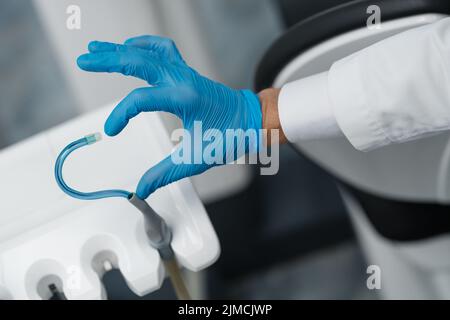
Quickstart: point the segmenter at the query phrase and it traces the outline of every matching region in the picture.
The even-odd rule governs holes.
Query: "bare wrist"
[[[268,146],[276,142],[272,140],[272,131],[277,129],[278,133],[278,143],[282,144],[287,142],[287,139],[282,129],[279,117],[278,106],[278,99],[281,89],[272,88],[266,89],[260,92],[259,96],[261,104],[262,116],[262,128],[268,131],[265,137],[265,141]]]

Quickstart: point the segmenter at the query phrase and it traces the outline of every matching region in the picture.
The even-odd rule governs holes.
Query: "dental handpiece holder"
[[[140,199],[137,195],[133,193],[129,197],[129,202],[135,207],[144,215],[145,223],[145,230],[148,238],[152,247],[158,250],[162,259],[165,260],[174,259],[174,253],[170,245],[172,238],[172,233],[170,229],[167,225],[165,221],[155,212],[145,200]]]

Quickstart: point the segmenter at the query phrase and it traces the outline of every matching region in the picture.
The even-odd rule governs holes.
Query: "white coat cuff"
[[[289,83],[283,86],[279,96],[278,107],[281,126],[285,135],[290,142],[294,142],[341,136],[342,133],[336,121],[330,102],[328,94],[328,72],[324,72],[316,75]]]
[[[364,86],[365,86],[364,76],[357,60],[353,55],[335,63],[329,71],[329,94],[336,120],[343,133],[352,145],[357,149],[363,151],[367,151],[389,144],[390,142],[378,121],[376,115],[373,114],[375,106],[370,106],[367,97]]]

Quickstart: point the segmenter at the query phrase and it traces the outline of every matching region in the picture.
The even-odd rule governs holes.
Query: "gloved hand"
[[[190,163],[175,163],[170,155],[146,172],[138,184],[136,193],[141,199],[145,199],[158,188],[186,177],[199,174],[215,166],[233,161],[249,152],[257,152],[262,140],[259,133],[262,126],[262,114],[259,98],[250,90],[236,90],[203,77],[185,63],[174,43],[169,39],[153,36],[142,36],[127,40],[124,45],[96,41],[89,43],[88,52],[78,58],[78,66],[85,71],[98,72],[115,72],[139,78],[148,82],[151,86],[134,90],[116,106],[105,123],[105,134],[112,136],[117,135],[125,128],[130,119],[142,112],[162,111],[174,114],[182,120],[184,128],[190,132],[191,139],[194,140],[194,122],[201,121],[203,132],[210,141],[215,141],[207,130],[216,129],[223,134],[223,163],[211,163],[202,157],[194,163],[194,154],[203,154],[199,148],[204,148],[209,143],[203,142],[200,146],[192,141],[190,150],[182,142],[177,151],[179,155],[188,151],[192,153]],[[249,142],[242,133],[236,138],[234,148],[226,147],[226,129],[256,130],[257,142]]]

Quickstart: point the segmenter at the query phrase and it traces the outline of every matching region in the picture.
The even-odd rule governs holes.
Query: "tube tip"
[[[102,137],[101,133],[97,132],[98,133],[91,134],[84,137],[87,139],[88,144],[93,144],[101,140],[102,138]]]

